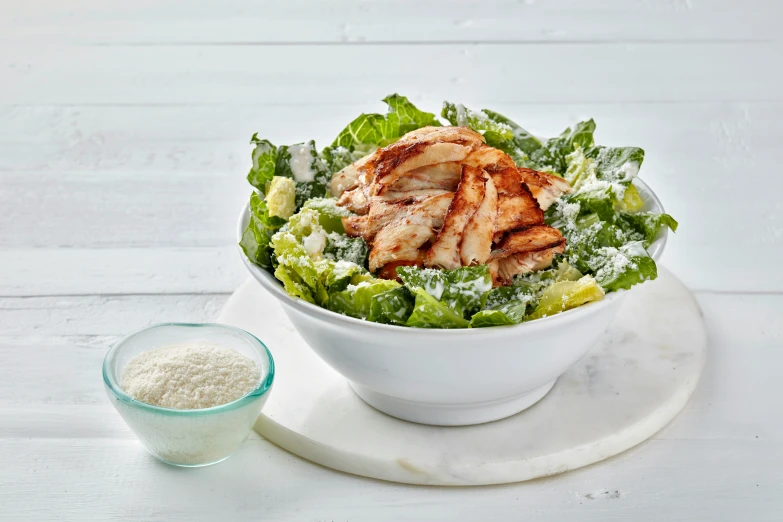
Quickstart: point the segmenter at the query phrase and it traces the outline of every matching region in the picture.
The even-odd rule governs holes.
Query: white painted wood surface
[[[0,490],[0,520],[375,520],[780,520],[783,509],[783,424],[780,414],[783,325],[783,213],[779,150],[783,137],[783,78],[779,24],[783,4],[774,1],[638,0],[416,1],[255,2],[48,0],[0,4]],[[235,214],[247,194],[248,138],[255,130],[279,143],[315,138],[323,145],[356,113],[382,108],[377,100],[395,90],[434,111],[444,98],[503,111],[540,134],[553,134],[583,115],[596,118],[601,143],[642,145],[648,153],[642,173],[682,225],[671,241],[663,262],[697,292],[710,333],[710,353],[704,377],[686,411],[649,442],[606,462],[554,478],[516,485],[463,490],[399,486],[340,474],[300,460],[255,436],[237,457],[213,468],[183,471],[161,465],[145,454],[104,397],[98,368],[108,345],[122,333],[162,320],[210,320],[245,276],[232,244]]]

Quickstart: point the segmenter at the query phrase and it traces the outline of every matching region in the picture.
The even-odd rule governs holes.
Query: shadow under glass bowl
[[[240,329],[219,324],[165,323],[148,327],[130,334],[115,343],[106,355],[103,365],[103,377],[106,391],[114,406],[143,445],[153,456],[167,463],[179,466],[194,467],[217,463],[231,456],[246,440],[270,392],[274,378],[274,361],[267,347],[253,335]],[[233,402],[204,409],[183,410],[160,407],[136,400],[125,393],[120,384],[124,369],[130,360],[141,353],[174,344],[188,342],[204,342],[235,350],[253,360],[260,369],[259,384],[251,391]]]
[[[282,285],[271,273],[252,263],[238,246],[239,253],[248,270],[267,292],[281,303],[284,311],[298,333],[319,357],[347,379],[354,390],[366,403],[391,416],[418,423],[449,426],[478,424],[500,419],[517,413],[533,405],[551,389],[556,379],[587,353],[607,329],[628,291],[611,292],[603,299],[556,315],[517,325],[470,329],[422,329],[374,323],[342,315],[288,295]],[[637,178],[634,182],[645,204],[641,211],[664,212],[663,207],[651,188]],[[648,252],[657,261],[663,253],[668,231],[663,227]],[[244,205],[237,224],[237,243],[249,223],[248,205]]]

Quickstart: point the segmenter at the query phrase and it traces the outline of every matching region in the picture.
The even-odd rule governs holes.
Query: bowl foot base
[[[553,380],[531,391],[515,396],[495,401],[476,403],[454,404],[430,403],[404,400],[377,393],[353,382],[349,383],[357,395],[365,402],[374,408],[390,416],[416,423],[441,426],[460,426],[480,424],[498,420],[514,415],[532,406],[544,397],[552,388],[557,380]]]

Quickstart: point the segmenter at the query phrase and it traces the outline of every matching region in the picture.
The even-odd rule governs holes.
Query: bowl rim
[[[329,323],[339,322],[349,326],[382,332],[392,332],[404,335],[454,336],[489,337],[508,334],[512,331],[522,333],[565,324],[579,320],[582,316],[596,312],[608,306],[614,301],[621,299],[629,290],[621,290],[607,293],[602,300],[593,302],[553,315],[514,325],[505,325],[477,328],[414,328],[405,326],[377,323],[340,314],[288,294],[281,283],[268,271],[250,261],[239,244],[249,221],[249,200],[242,207],[237,224],[237,232],[236,247],[244,265],[256,281],[285,306],[289,306],[304,314]],[[643,210],[664,213],[664,208],[659,198],[647,184],[637,177],[633,181],[645,202]],[[655,240],[647,250],[649,254],[657,263],[666,245],[668,234],[667,227],[662,227]]]
[[[242,329],[233,326],[217,323],[199,323],[167,322],[150,325],[134,331],[122,337],[112,345],[104,358],[102,366],[102,374],[105,385],[115,397],[124,402],[133,406],[163,414],[178,416],[198,416],[214,414],[239,408],[251,402],[269,391],[274,381],[275,367],[273,356],[266,345],[254,335]],[[197,328],[211,328],[226,330],[238,334],[252,345],[258,352],[266,355],[268,362],[268,368],[265,375],[260,375],[258,385],[251,391],[231,402],[206,408],[192,409],[178,409],[156,406],[133,398],[124,391],[114,377],[114,372],[110,372],[108,368],[110,362],[125,343],[136,335],[152,330],[166,327]]]

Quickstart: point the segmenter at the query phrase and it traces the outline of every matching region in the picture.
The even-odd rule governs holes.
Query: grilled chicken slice
[[[544,214],[535,198],[524,184],[515,167],[513,168],[501,168],[490,173],[498,193],[498,216],[494,239],[499,240],[505,232],[544,223]]]
[[[527,168],[518,168],[519,175],[532,194],[538,202],[542,210],[546,211],[562,194],[571,192],[572,188],[566,180],[557,176]]]
[[[378,196],[373,196],[371,204],[382,202],[394,203],[412,199],[410,198],[419,199],[431,196],[438,195],[445,193],[451,193],[453,196],[453,191],[442,189],[431,188],[433,189],[425,189],[405,191],[400,192],[394,191],[390,191]]]
[[[383,195],[389,192],[403,192],[415,190],[438,189],[443,189],[455,192],[460,182],[462,167],[459,162],[448,162],[434,165],[430,165],[407,172],[392,185],[384,185],[379,190],[379,194]]]
[[[369,257],[369,268],[372,273],[390,263],[405,264],[420,264],[422,254],[418,251],[424,244],[435,238],[436,234],[435,230],[443,226],[443,222],[453,197],[453,193],[447,193],[439,196],[434,196],[410,205],[398,204],[398,214],[384,226],[379,229],[373,239]],[[373,231],[368,228],[364,231],[369,235]]]
[[[499,149],[485,145],[482,145],[471,152],[462,162],[462,164],[483,168],[490,172],[496,168],[517,168],[511,157]]]
[[[369,186],[360,184],[354,188],[346,191],[342,193],[338,200],[337,205],[342,206],[359,215],[364,215],[368,213],[370,204]]]
[[[374,153],[371,153],[344,168],[332,176],[329,185],[330,192],[334,197],[339,198],[347,191],[354,189],[360,185],[364,180],[359,177],[362,172],[361,167],[371,159]]]
[[[490,261],[488,265],[493,282],[493,286],[505,286],[511,284],[515,275],[523,274],[543,269],[549,267],[553,260],[555,255],[563,252],[565,248],[565,243],[561,245],[549,248],[536,252],[514,254],[505,258]]]
[[[394,201],[384,201],[379,198],[373,198],[373,203],[370,207],[369,214],[362,216],[351,216],[342,218],[343,225],[347,235],[354,237],[361,236],[367,243],[372,243],[377,233],[397,218],[418,214],[423,214],[430,217],[437,226],[441,226],[454,194],[448,191],[440,190],[426,195],[412,196]]]
[[[558,245],[565,244],[565,240],[560,231],[547,225],[542,224],[534,226],[521,230],[509,233],[493,250],[491,255],[491,259],[500,259],[513,254],[538,251]]]
[[[376,242],[369,254],[369,265],[370,271],[374,272],[390,263],[410,262],[419,259],[419,248],[436,236],[433,228],[426,223],[419,223],[416,219],[406,223],[402,222],[394,222],[390,226],[383,228],[376,238]]]
[[[463,165],[462,179],[452,201],[444,221],[443,227],[439,233],[436,240],[427,253],[424,265],[430,267],[438,267],[446,269],[453,269],[461,267],[460,252],[460,246],[465,228],[470,220],[479,208],[485,196],[486,183],[490,178],[482,169]]]
[[[566,241],[560,231],[544,224],[509,233],[491,253],[489,266],[495,287],[511,284],[513,276],[548,267],[552,262],[554,255],[564,252]]]
[[[393,144],[378,150],[361,169],[372,174],[372,187],[369,194],[375,195],[380,193],[383,187],[392,185],[407,172],[426,166],[449,162],[461,161],[471,152],[483,144],[484,140],[481,135],[465,127],[425,127],[409,133]]]
[[[409,132],[392,145],[415,143],[455,143],[469,146],[473,148],[483,145],[485,141],[483,137],[478,133],[467,127],[445,126],[438,127],[430,126],[426,126]]]
[[[493,180],[490,176],[486,181],[484,197],[480,205],[468,222],[463,233],[460,249],[460,257],[462,266],[472,266],[486,263],[490,256],[493,239],[498,217],[498,194]]]

